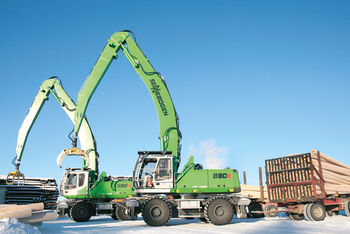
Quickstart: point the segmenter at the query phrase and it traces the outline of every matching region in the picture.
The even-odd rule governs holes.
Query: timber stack
[[[350,196],[350,166],[340,162],[316,150],[312,150],[310,153],[287,156],[279,158],[271,159],[265,161],[266,181],[268,192],[269,202],[281,202],[304,201],[311,201],[316,199],[320,199],[332,196]]]
[[[327,195],[337,194],[342,195],[346,194],[350,194],[350,166],[336,160],[320,152],[319,154],[320,158],[320,163],[318,157],[318,151],[312,150],[311,154],[312,162],[316,170],[321,172],[321,174],[316,173],[315,176],[316,180],[320,180],[323,174],[324,185],[325,191]],[[317,185],[317,192],[320,193],[322,189]]]
[[[6,176],[0,176],[0,204],[14,204],[21,205],[35,203],[44,203],[44,209],[56,209],[57,202],[58,196],[58,192],[56,180],[52,178],[33,178],[31,177],[25,178],[24,182],[16,181],[11,185],[6,184]]]

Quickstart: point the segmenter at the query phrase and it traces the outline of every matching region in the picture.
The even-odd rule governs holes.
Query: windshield
[[[154,159],[150,158],[152,159],[146,159],[143,164],[141,177],[144,177],[146,175],[152,175],[152,171],[153,173],[157,162],[157,159],[153,158]]]

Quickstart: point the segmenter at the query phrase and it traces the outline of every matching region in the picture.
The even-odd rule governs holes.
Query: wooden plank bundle
[[[252,199],[260,199],[261,196],[260,191],[260,186],[253,185],[249,185],[241,184],[241,192],[239,194]],[[267,190],[265,186],[264,188],[264,197],[266,200],[267,196]]]
[[[312,150],[310,153],[287,156],[279,158],[271,159],[265,161],[266,179],[268,194],[270,202],[282,202],[311,201],[317,198],[324,198],[335,194],[346,195],[350,195],[350,166],[340,162],[316,150]]]
[[[311,155],[312,163],[318,172],[322,172],[324,183],[325,191],[327,195],[338,194],[350,194],[350,166],[336,160],[320,152],[319,154],[320,164],[318,158],[318,151],[312,149]],[[321,193],[321,187],[317,185],[317,193]],[[315,176],[319,181],[320,176],[315,172]],[[321,166],[322,170],[319,170]]]

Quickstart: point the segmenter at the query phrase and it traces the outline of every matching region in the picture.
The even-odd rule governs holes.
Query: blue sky
[[[196,161],[206,164],[206,152],[212,152],[221,165],[247,171],[249,184],[258,184],[258,166],[264,166],[264,160],[289,154],[308,152],[317,149],[349,165],[350,119],[349,103],[350,99],[350,3],[346,1],[61,1],[57,2],[39,1],[0,1],[0,46],[1,84],[0,103],[2,108],[0,131],[1,157],[0,174],[6,174],[13,169],[11,161],[14,156],[18,130],[42,82],[47,78],[54,75],[60,76],[66,89],[75,101],[80,88],[109,37],[115,32],[125,29],[133,30],[140,46],[155,68],[164,75],[180,118],[180,125],[183,136],[183,166],[190,153],[194,153]],[[158,150],[158,121],[152,100],[142,82],[122,54],[111,66],[93,97],[86,113],[98,143],[98,150],[101,156],[100,169],[112,175],[131,175],[139,150]],[[56,166],[56,157],[61,150],[71,146],[67,135],[74,126],[52,97],[45,105],[29,137],[22,161],[21,170],[27,176],[40,176],[60,178],[64,171]],[[72,158],[64,160],[63,167],[80,167],[80,160]]]

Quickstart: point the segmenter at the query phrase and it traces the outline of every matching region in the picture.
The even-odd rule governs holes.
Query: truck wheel
[[[167,202],[162,199],[158,198],[155,198],[150,200],[144,205],[142,213],[143,218],[146,223],[151,226],[162,226],[166,224],[169,220],[171,216],[171,208],[168,204]]]
[[[91,205],[85,202],[76,202],[70,210],[70,216],[74,221],[79,222],[85,222],[89,220],[92,214],[91,213]]]
[[[304,219],[304,214],[291,213],[287,213],[287,218],[290,220],[295,221],[299,221]]]
[[[205,206],[204,209],[204,214],[206,219],[211,223],[215,225],[224,225],[230,223],[233,218],[234,213],[233,211],[233,207],[230,202],[227,199],[219,197],[221,198],[211,198],[207,201]]]
[[[265,206],[264,209],[264,215],[267,217],[277,217],[277,213],[273,211],[277,211],[278,209],[275,205],[269,204]]]
[[[344,207],[344,209],[347,217],[348,216],[349,218],[350,214],[350,202],[348,199],[346,202],[345,200]]]
[[[249,216],[247,217],[251,218],[249,217],[256,218],[261,218],[265,217],[264,213],[255,213],[252,211],[257,211],[262,212],[263,210],[262,205],[258,203],[254,202],[250,204],[249,204],[248,208],[249,212]]]
[[[306,220],[309,221],[314,221],[310,213],[310,210],[312,203],[307,203],[309,204],[305,204],[304,207],[303,212]]]
[[[119,219],[116,214],[116,208],[114,208],[111,216],[114,220],[119,220]]]
[[[118,205],[115,209],[115,214],[114,214],[116,218],[122,221],[132,220],[136,220],[137,219],[137,215],[131,216],[127,213],[127,209],[123,207],[119,206]]]
[[[309,204],[309,206],[307,210],[308,215],[309,213],[309,218],[314,221],[320,221],[324,220],[326,216],[326,212],[325,207],[320,203],[317,202]]]
[[[330,217],[334,215],[334,212],[330,210],[326,212],[328,214],[326,215]]]

